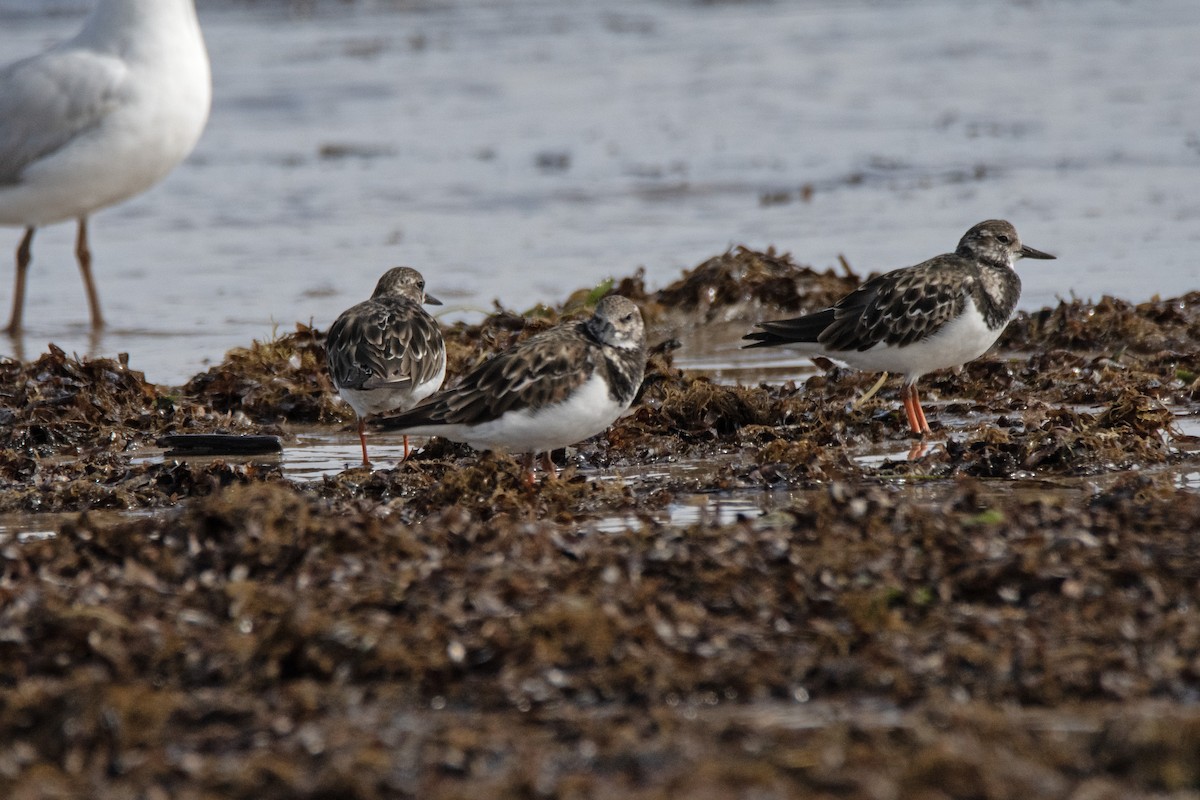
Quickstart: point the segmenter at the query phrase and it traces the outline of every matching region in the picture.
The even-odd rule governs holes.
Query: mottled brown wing
[[[434,379],[441,370],[444,363],[444,344],[437,322],[417,304],[409,300],[370,300],[352,308],[341,315],[330,329],[327,339],[328,360],[330,371],[336,385],[343,388],[370,389],[409,384],[418,385]]]
[[[494,356],[466,374],[455,386],[438,393],[413,409],[379,422],[387,428],[412,427],[429,424],[478,424],[496,419],[508,411],[524,409],[534,410],[563,400],[593,375],[598,357],[596,347],[582,331],[582,322],[572,325],[558,327],[532,337],[514,348]]]
[[[834,305],[834,321],[821,333],[820,342],[827,351],[867,350],[879,344],[901,347],[917,342],[933,334],[963,312],[975,278],[960,265],[951,263],[957,256],[942,256],[921,264],[877,276]]]

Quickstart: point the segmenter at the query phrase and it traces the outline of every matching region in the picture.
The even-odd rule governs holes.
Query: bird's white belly
[[[440,371],[430,380],[416,386],[399,389],[384,387],[363,390],[339,387],[338,391],[340,395],[353,409],[360,418],[376,414],[408,410],[440,388],[445,376],[446,367],[444,359]]]
[[[205,119],[167,122],[168,131],[147,132],[146,123],[128,119],[112,119],[99,129],[80,136],[58,151],[32,164],[22,173],[21,183],[0,190],[0,224],[41,226],[83,216],[148,190],[160,181],[187,156],[198,139]]]
[[[407,432],[441,436],[465,443],[478,450],[499,450],[517,452],[544,452],[571,445],[591,437],[607,429],[627,408],[610,397],[608,384],[598,375],[594,375],[564,402],[535,411],[525,410],[511,411],[495,420],[475,425],[446,425],[412,430]]]
[[[940,369],[959,366],[981,356],[995,343],[1003,329],[991,330],[973,303],[968,303],[964,314],[948,323],[935,335],[901,348],[891,348],[880,345],[865,351],[826,353],[832,358],[841,360],[854,368],[866,371],[886,371],[906,374],[911,381],[924,374]]]

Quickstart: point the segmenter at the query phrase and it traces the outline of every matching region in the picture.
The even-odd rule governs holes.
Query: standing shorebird
[[[379,280],[371,298],[344,311],[329,329],[326,342],[328,367],[335,387],[356,413],[364,466],[369,465],[363,417],[373,414],[408,409],[437,390],[445,379],[446,351],[439,325],[422,307],[423,303],[441,305],[441,301],[425,293],[425,280],[418,271],[409,267],[397,267],[387,271]],[[404,458],[409,454],[407,434],[404,438]]]
[[[531,477],[535,453],[543,453],[542,464],[551,479],[556,475],[549,451],[582,441],[607,429],[631,404],[641,384],[646,362],[645,326],[638,307],[629,299],[615,295],[602,298],[590,319],[562,323],[488,359],[467,373],[455,386],[437,393],[406,412],[372,421],[373,428],[449,438],[480,450],[500,450],[526,454],[524,466]]]
[[[985,220],[964,233],[954,253],[940,255],[919,264],[876,276],[829,308],[799,318],[758,323],[762,329],[743,337],[755,342],[747,347],[787,345],[810,355],[822,354],[860,370],[902,373],[905,377],[901,395],[911,432],[927,434],[930,430],[915,387],[919,377],[936,369],[959,366],[982,355],[994,344],[1014,313],[1022,285],[1013,265],[1020,258],[1055,259],[1050,255],[1022,244],[1014,227],[1005,220]]]
[[[34,56],[0,69],[0,225],[25,227],[17,252],[12,314],[6,332],[16,335],[22,327],[25,288],[34,232],[38,227],[77,218],[76,254],[87,294],[93,330],[104,324],[91,272],[91,256],[87,239],[87,218],[91,213],[140,193],[157,184],[191,152],[204,129],[211,103],[210,65],[192,0],[101,0],[76,37]]]

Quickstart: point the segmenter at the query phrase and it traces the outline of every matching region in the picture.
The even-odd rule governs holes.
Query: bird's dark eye
[[[1000,242],[1006,244],[1011,243],[1011,238],[1006,234],[999,234],[997,237]]]

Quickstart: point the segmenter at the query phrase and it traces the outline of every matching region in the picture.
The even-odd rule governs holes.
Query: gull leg
[[[549,451],[542,453],[541,464],[543,469],[546,473],[546,479],[552,481],[557,480],[557,470],[552,460],[550,452]]]
[[[9,323],[5,331],[9,336],[18,334],[22,328],[23,308],[25,292],[27,270],[31,261],[31,242],[36,228],[29,226],[19,244],[16,254],[16,266],[12,312]]]
[[[362,451],[362,466],[371,466],[368,458],[365,434],[365,421],[360,417],[358,421],[358,430]]]
[[[852,403],[851,407],[856,409],[865,403],[877,393],[889,377],[889,373],[885,371],[881,375],[875,384],[865,393]]]
[[[95,288],[91,271],[91,255],[87,241],[87,224],[86,217],[80,217],[76,242],[76,254],[87,295],[91,317],[91,325],[94,330],[104,328],[104,322],[101,312],[97,293]]]

